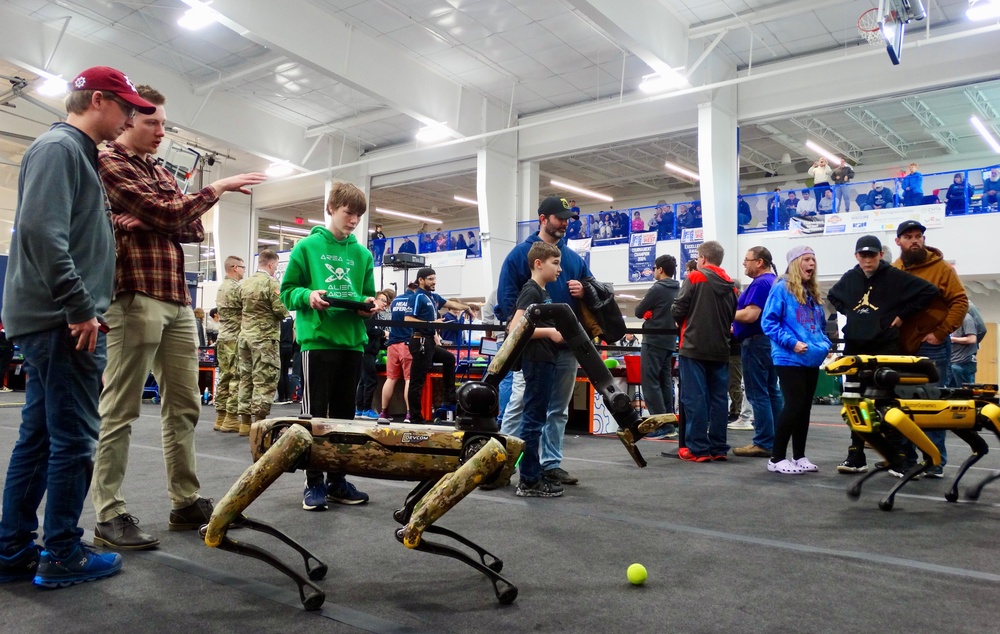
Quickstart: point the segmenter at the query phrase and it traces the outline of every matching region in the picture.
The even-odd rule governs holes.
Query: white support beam
[[[462,136],[481,132],[480,107],[481,98],[466,88],[423,65],[411,55],[345,23],[307,0],[285,0],[279,3],[271,0],[215,0],[211,7],[221,15],[221,22],[246,38],[279,51],[297,61],[425,124],[442,123]]]
[[[902,158],[906,158],[909,145],[902,137],[870,111],[861,107],[853,107],[845,110],[845,114],[882,141],[890,149]]]
[[[335,131],[339,131],[380,121],[396,116],[400,113],[390,108],[378,108],[354,116],[307,128],[305,136],[309,138]]]
[[[778,167],[782,164],[780,162],[745,144],[740,143],[739,157],[741,161],[759,168],[767,173],[773,174],[777,172]]]
[[[861,159],[863,154],[863,149],[852,141],[835,130],[817,118],[811,118],[804,121],[798,118],[792,117],[790,121],[818,138],[832,150],[839,154],[850,157],[856,165]]]
[[[681,68],[687,64],[687,27],[658,0],[632,0],[625,2],[618,0],[569,0],[573,6],[609,34],[612,40],[622,44],[641,59],[656,72]]]
[[[985,120],[994,122],[990,124],[996,134],[1000,134],[1000,125],[996,121],[1000,116],[994,107],[990,103],[987,97],[979,90],[975,88],[971,88],[964,91],[965,95]]]
[[[688,37],[693,40],[710,36],[740,28],[777,20],[802,14],[821,7],[813,0],[784,0],[768,6],[753,9],[731,17],[713,21],[690,27],[688,31]]]
[[[944,127],[944,123],[940,118],[924,101],[914,97],[908,97],[901,101],[902,105],[917,118],[920,122],[925,132],[937,141],[950,154],[958,154],[957,148],[958,138],[951,130],[940,132],[931,129]]]

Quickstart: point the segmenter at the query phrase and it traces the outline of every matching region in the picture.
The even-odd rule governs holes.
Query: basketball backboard
[[[912,20],[924,20],[925,12],[920,0],[879,0],[879,12],[880,20],[879,24],[889,57],[893,64],[897,66],[900,62],[901,53],[905,32],[905,26]]]

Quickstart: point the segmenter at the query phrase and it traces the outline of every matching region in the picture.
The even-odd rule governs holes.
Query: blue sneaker
[[[379,413],[371,409],[363,411],[360,415],[361,418],[366,419],[375,420],[379,419]]]
[[[355,411],[354,418],[359,418],[363,417],[363,411],[359,409],[356,409]]]
[[[325,511],[327,508],[327,488],[325,483],[321,483],[311,487],[307,486],[304,491],[304,496],[302,508],[307,511]]]
[[[0,555],[0,583],[32,580],[36,573],[40,556],[41,549],[38,545],[31,543],[9,557]]]
[[[370,500],[368,494],[360,491],[351,483],[343,479],[340,484],[330,489],[325,498],[327,502],[332,502],[349,505],[355,505],[367,503]]]
[[[48,551],[42,551],[40,557],[36,575],[33,580],[34,585],[47,588],[62,588],[111,576],[119,572],[122,566],[122,557],[116,553],[107,553],[99,554],[81,544],[77,548],[70,557],[60,560],[55,559]]]

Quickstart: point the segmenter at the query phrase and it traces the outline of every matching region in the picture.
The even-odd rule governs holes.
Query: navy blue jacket
[[[522,287],[531,277],[527,255],[532,243],[540,241],[537,231],[523,242],[514,247],[505,259],[500,274],[497,296],[501,320],[509,321],[516,311],[515,306]],[[545,286],[553,303],[568,303],[575,311],[577,302],[569,293],[568,280],[581,280],[591,275],[589,268],[581,257],[567,246],[565,240],[560,240],[558,246],[561,252],[561,273],[555,282]]]

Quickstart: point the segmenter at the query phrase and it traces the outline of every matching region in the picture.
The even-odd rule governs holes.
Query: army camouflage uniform
[[[218,366],[218,378],[215,399],[215,408],[221,414],[224,410],[235,420],[238,413],[238,399],[239,381],[237,347],[241,325],[242,303],[240,296],[240,282],[228,277],[223,280],[218,289],[216,301],[220,322],[218,338],[216,344],[216,355]]]
[[[260,271],[243,281],[240,290],[242,304],[242,317],[238,348],[239,368],[239,396],[238,413],[243,417],[249,415],[265,418],[269,413],[277,385],[280,367],[279,342],[279,326],[281,321],[289,316],[289,312],[279,298],[279,282],[264,272]]]

